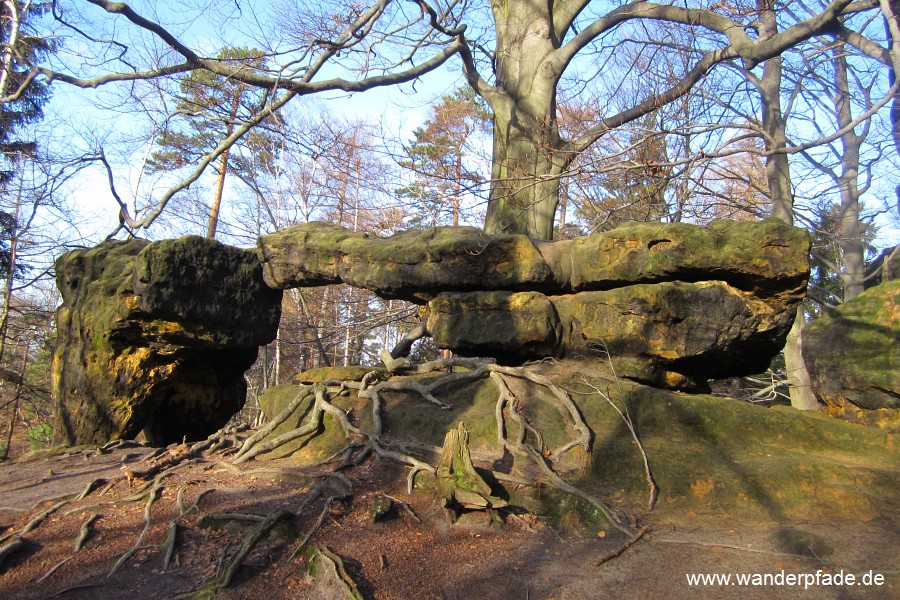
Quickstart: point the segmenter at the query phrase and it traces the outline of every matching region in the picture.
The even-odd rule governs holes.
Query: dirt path
[[[340,557],[365,598],[385,599],[624,598],[752,598],[879,599],[900,597],[900,533],[895,519],[861,522],[738,523],[724,514],[709,515],[656,513],[641,518],[652,527],[649,533],[621,556],[596,567],[596,561],[625,541],[621,535],[594,531],[560,532],[534,518],[509,518],[504,526],[493,525],[484,513],[470,513],[451,527],[432,497],[424,493],[406,494],[405,471],[393,464],[371,460],[347,473],[349,484],[334,480],[325,495],[348,495],[326,507],[322,498],[310,504],[286,529],[278,528],[246,558],[231,587],[219,593],[220,598],[326,598],[325,588],[309,578],[302,557],[288,558],[321,515],[322,523],[310,544],[327,547]],[[6,599],[160,599],[193,589],[220,572],[256,523],[229,522],[204,528],[200,516],[223,512],[266,516],[277,508],[297,512],[317,481],[286,460],[252,462],[237,470],[212,457],[183,464],[165,477],[150,510],[150,523],[138,549],[114,569],[114,565],[133,548],[145,524],[147,500],[124,501],[139,488],[123,479],[121,464],[133,464],[149,451],[123,448],[106,454],[84,451],[0,465],[0,535],[18,531],[37,514],[58,502],[61,496],[80,494],[90,481],[103,480],[82,500],[69,500],[26,535],[27,545],[0,564],[0,589]],[[689,587],[686,573],[776,574],[819,573],[819,585]],[[883,586],[826,586],[824,578],[843,572],[860,576],[870,571],[886,578]],[[409,505],[408,511],[396,504],[386,519],[373,524],[370,511],[374,501],[386,494]],[[177,523],[177,541],[169,568],[162,566],[171,523]],[[72,548],[84,523],[97,514],[82,550]],[[182,509],[197,506],[179,517],[179,496]]]

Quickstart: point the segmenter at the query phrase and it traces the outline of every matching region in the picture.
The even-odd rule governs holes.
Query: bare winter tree
[[[215,49],[204,50],[193,38],[183,13],[168,14],[162,5],[139,11],[127,4],[102,0],[68,1],[53,5],[57,39],[76,38],[81,55],[75,60],[64,57],[31,66],[31,80],[60,82],[83,88],[124,87],[135,94],[144,83],[201,71],[267,92],[257,111],[241,120],[186,176],[137,211],[118,195],[123,226],[144,229],[157,218],[174,195],[190,186],[241,137],[298,97],[332,91],[357,92],[383,86],[412,82],[459,56],[466,81],[490,105],[494,118],[492,183],[485,225],[487,232],[521,232],[549,240],[559,200],[559,178],[573,159],[609,132],[685,95],[720,63],[739,63],[748,70],[813,36],[836,30],[845,14],[878,11],[874,0],[834,0],[781,30],[765,29],[755,12],[721,3],[709,8],[638,1],[622,4],[605,13],[588,0],[557,0],[538,5],[526,0],[494,1],[489,10],[473,2],[376,0],[368,5],[338,1],[298,7],[290,13],[279,7],[277,27],[252,3],[218,2],[190,24],[220,33],[221,38],[242,37],[264,51],[266,63],[216,60]],[[654,46],[641,25],[661,21],[670,27],[706,33],[697,37],[690,58],[665,87],[655,88],[632,105],[603,116],[577,137],[564,140],[557,124],[557,89],[568,70],[588,65],[585,77],[622,77],[603,69],[605,60],[623,40]]]

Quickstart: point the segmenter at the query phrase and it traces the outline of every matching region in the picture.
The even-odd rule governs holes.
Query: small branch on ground
[[[595,566],[599,566],[619,556],[634,544],[641,539],[648,530],[648,526],[644,525],[635,531],[633,535],[621,545],[617,548],[609,552],[600,558],[595,564]]]

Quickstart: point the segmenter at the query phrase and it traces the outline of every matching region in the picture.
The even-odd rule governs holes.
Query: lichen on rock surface
[[[56,439],[70,443],[100,443],[113,439],[134,437],[143,430],[154,444],[204,437],[222,426],[243,404],[247,388],[242,374],[255,360],[258,346],[274,338],[280,314],[281,293],[265,286],[255,253],[195,236],[150,243],[144,240],[108,241],[96,247],[65,253],[56,262],[57,282],[63,301],[57,312],[58,340],[52,367],[52,388],[57,412]]]

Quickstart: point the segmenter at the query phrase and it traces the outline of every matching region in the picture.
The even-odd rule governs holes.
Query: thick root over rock
[[[630,537],[634,532],[625,519],[598,497],[566,481],[557,471],[557,465],[567,453],[578,448],[584,457],[590,457],[593,434],[569,393],[548,378],[523,367],[499,366],[491,359],[454,357],[417,365],[382,352],[386,373],[370,373],[360,381],[327,381],[299,388],[296,397],[261,430],[249,438],[235,456],[234,463],[239,464],[265,453],[271,452],[298,438],[317,435],[325,426],[324,416],[329,415],[342,431],[348,442],[338,469],[359,463],[372,454],[411,466],[408,488],[411,494],[417,473],[424,472],[434,476],[438,493],[447,509],[485,510],[507,507],[507,501],[497,495],[475,469],[469,452],[468,432],[462,423],[448,430],[440,456],[434,464],[418,458],[384,433],[384,393],[399,392],[420,397],[442,410],[451,409],[451,405],[436,396],[439,391],[449,390],[455,385],[486,379],[493,383],[497,394],[495,417],[499,450],[535,466],[538,474],[532,478],[500,472],[493,473],[495,480],[530,486],[548,485],[580,499],[598,511],[618,530]],[[529,422],[523,410],[525,404],[541,401],[533,398],[544,398],[559,415],[569,438],[552,449],[545,447],[545,437],[538,426]],[[336,406],[331,400],[348,390],[356,390],[358,398],[369,405],[368,426],[352,424],[352,413]],[[288,420],[312,393],[314,400],[303,422],[296,428],[271,438],[276,426]],[[517,380],[545,391],[527,400],[515,397],[510,381]],[[421,377],[437,372],[437,376]]]

